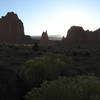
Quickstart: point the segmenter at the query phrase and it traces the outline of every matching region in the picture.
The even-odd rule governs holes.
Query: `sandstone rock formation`
[[[97,30],[93,32],[88,30],[86,32],[82,27],[76,26],[72,26],[68,31],[66,38],[64,40],[64,44],[68,46],[77,46],[75,45],[80,46],[93,46],[91,47],[99,46],[100,42],[100,29]]]
[[[0,42],[15,43],[22,43],[27,42],[25,41],[26,37],[24,34],[24,27],[22,22],[14,12],[8,12],[6,16],[4,16],[1,18],[0,19]]]
[[[62,40],[63,45],[66,45],[67,39],[66,41],[66,36],[65,38],[63,35]]]
[[[45,32],[43,32],[40,40],[40,45],[44,45],[44,46],[48,45],[48,36],[47,31]]]
[[[74,26],[73,26],[68,30],[67,37],[67,42],[69,43],[76,44],[84,42],[84,38],[85,36],[84,31],[82,27]]]

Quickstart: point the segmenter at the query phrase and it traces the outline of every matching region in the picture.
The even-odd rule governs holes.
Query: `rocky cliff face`
[[[45,32],[43,32],[40,40],[40,45],[44,45],[44,46],[48,45],[48,36],[47,31]]]
[[[100,29],[97,30],[93,32],[88,30],[86,32],[82,27],[76,26],[72,26],[68,31],[64,44],[72,46],[73,45],[74,46],[78,45],[79,46],[84,46],[82,45],[87,46],[96,46],[100,44]]]
[[[15,43],[22,43],[26,42],[25,39],[26,38],[24,34],[24,27],[22,22],[14,12],[8,12],[6,16],[3,16],[0,20],[0,42]]]

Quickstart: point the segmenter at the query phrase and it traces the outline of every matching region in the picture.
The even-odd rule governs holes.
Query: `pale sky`
[[[81,26],[86,30],[87,29],[91,30],[95,30],[98,28],[100,28],[100,0],[2,0],[0,3],[0,16],[5,16],[7,12],[9,12],[14,11],[19,17],[22,21],[24,25],[25,33],[25,34],[33,36],[34,35],[41,35],[43,31],[47,30],[49,35],[65,35],[66,37],[67,31],[70,27],[74,25]]]

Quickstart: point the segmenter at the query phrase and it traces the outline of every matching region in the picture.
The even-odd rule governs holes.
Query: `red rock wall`
[[[76,26],[72,26],[68,31],[67,36],[65,40],[66,41],[65,44],[68,45],[77,45],[84,46],[82,45],[89,46],[95,46],[100,45],[100,29],[97,30],[93,32],[91,31],[86,30],[88,31],[84,31],[82,27]]]
[[[11,13],[7,13],[7,15],[2,17],[0,20],[0,41],[3,42],[7,42],[10,43],[8,42],[13,43],[20,43],[24,42],[25,35],[24,34],[24,27],[22,22],[14,12],[9,12]]]

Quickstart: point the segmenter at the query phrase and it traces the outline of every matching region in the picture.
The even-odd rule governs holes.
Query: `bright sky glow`
[[[100,27],[100,0],[2,0],[2,2],[0,2],[0,16],[4,16],[7,12],[13,11],[18,14],[19,18],[23,21],[24,24],[25,34],[33,36],[34,35],[41,35],[42,32],[46,30],[47,30],[49,35],[65,35],[66,37],[67,31],[71,26],[76,25],[81,26],[85,29],[94,30]]]

